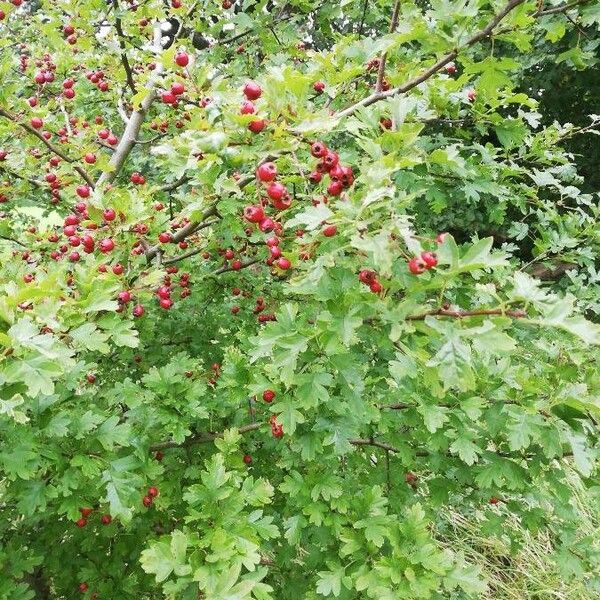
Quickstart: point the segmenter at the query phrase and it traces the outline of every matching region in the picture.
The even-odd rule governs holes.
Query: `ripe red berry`
[[[258,167],[256,171],[256,175],[259,180],[263,182],[270,182],[274,180],[277,175],[277,169],[275,164],[271,162],[267,162],[262,164]]]
[[[317,141],[311,145],[311,154],[316,158],[323,158],[328,154],[328,150],[325,144],[321,142]]]
[[[431,268],[436,267],[438,263],[438,260],[436,254],[431,252],[422,252],[421,254],[421,258],[422,260],[425,264],[428,269]]]
[[[154,486],[153,486],[148,489],[148,496],[149,496],[153,498],[157,497],[159,493],[158,488],[157,488]]]
[[[87,518],[93,511],[93,509],[88,507],[83,507],[79,509],[79,511],[84,518]],[[95,376],[94,379],[95,381]]]
[[[170,232],[161,232],[158,237],[159,241],[162,243],[167,243],[171,242],[172,238],[172,236]]]
[[[247,100],[243,102],[242,103],[240,109],[240,114],[245,115],[250,114],[254,114],[256,109],[255,110],[255,106],[251,101]]]
[[[258,205],[251,205],[244,208],[244,215],[245,219],[252,223],[258,223],[265,218],[264,211],[262,207]]]
[[[103,525],[108,525],[111,523],[112,519],[111,515],[107,514],[103,515],[102,514],[101,521]]]
[[[336,196],[340,195],[343,189],[343,185],[341,181],[331,181],[327,188],[327,193],[331,196]]]
[[[102,240],[101,240],[99,244],[99,248],[102,253],[107,253],[113,250],[115,246],[114,241],[110,238],[106,238]]]
[[[323,235],[326,237],[332,237],[336,235],[337,231],[337,227],[334,225],[329,225],[325,227],[324,227],[322,231]]]
[[[33,117],[30,122],[31,126],[36,129],[39,129],[43,127],[43,121],[41,118],[37,117]]]
[[[168,104],[175,104],[177,101],[177,97],[170,91],[164,91],[161,96],[163,103]]]
[[[319,94],[323,92],[325,88],[326,87],[324,82],[320,81],[318,81],[313,84],[313,89]]]
[[[171,86],[171,93],[175,95],[175,96],[179,96],[185,92],[185,86],[180,82],[174,82]]]
[[[475,101],[477,96],[477,92],[474,90],[472,89],[467,92],[467,97],[470,103]]]
[[[322,175],[319,171],[314,171],[310,173],[309,177],[309,181],[314,184],[318,184],[321,180],[322,179]]]
[[[89,588],[88,584],[85,582],[83,582],[79,584],[79,591],[83,593],[87,592],[87,591]]]
[[[446,72],[451,75],[455,74],[457,72],[457,68],[455,63],[453,62],[446,64]]]
[[[93,164],[96,162],[96,158],[95,154],[91,153],[86,153],[84,157],[84,161],[88,164]]]
[[[273,391],[269,389],[268,389],[263,392],[263,400],[268,403],[271,403],[274,399],[276,395],[277,394]]]
[[[138,318],[144,315],[145,310],[142,304],[136,304],[133,309],[132,313],[134,317]]]
[[[249,454],[245,454],[243,457],[243,461],[246,465],[250,465],[252,462],[252,458]]]
[[[90,195],[91,190],[90,190],[89,186],[85,185],[80,185],[76,187],[76,194],[82,198],[88,198]]]
[[[411,259],[408,263],[408,267],[410,272],[417,275],[422,274],[426,270],[427,266],[421,258],[416,257]]]
[[[291,268],[291,263],[287,258],[283,257],[281,257],[277,262],[278,267],[283,270],[287,270]]]
[[[248,128],[250,131],[256,134],[260,133],[266,126],[266,121],[263,119],[257,119],[259,120],[254,120],[249,123]]]
[[[272,182],[267,188],[267,194],[273,201],[278,201],[285,197],[288,193],[286,187],[282,184],[278,182]]]
[[[257,99],[262,95],[262,90],[260,86],[256,82],[252,81],[248,81],[243,88],[243,92],[247,99],[252,101]]]
[[[445,232],[441,232],[443,233],[439,233],[436,237],[436,241],[438,244],[442,244],[448,234]]]
[[[153,501],[152,497],[148,496],[144,496],[142,500],[143,505],[148,508],[149,507],[152,505]]]
[[[178,66],[183,67],[187,66],[189,63],[189,57],[187,53],[185,52],[178,52],[175,57],[175,62]]]
[[[489,501],[489,502],[491,505],[495,505],[499,503],[499,498],[492,496]]]
[[[159,303],[160,307],[166,310],[169,310],[173,305],[173,301],[169,298],[160,298]]]
[[[371,283],[369,287],[370,287],[371,292],[378,294],[379,293],[384,289],[378,281],[375,281]]]
[[[83,517],[82,517],[76,521],[75,522],[75,523],[77,527],[82,528],[86,526],[87,524],[87,519],[86,519]]]

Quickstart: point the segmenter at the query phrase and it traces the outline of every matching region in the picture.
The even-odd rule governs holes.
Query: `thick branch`
[[[377,102],[393,96],[405,93],[427,80],[449,63],[456,59],[460,51],[469,47],[490,36],[492,32],[496,27],[512,10],[526,0],[510,0],[507,4],[488,24],[488,25],[479,31],[460,47],[453,50],[445,55],[430,67],[424,71],[418,76],[398,87],[387,91],[388,92],[377,91],[372,94],[341,111],[336,115],[340,119],[351,115],[359,109],[359,108],[369,106]]]

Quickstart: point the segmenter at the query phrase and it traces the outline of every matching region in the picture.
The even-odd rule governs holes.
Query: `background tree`
[[[357,598],[592,598],[599,594],[598,398],[599,394],[598,177],[597,1],[422,2],[267,0],[14,1],[0,3],[0,347],[0,597],[12,600],[84,598],[268,599]]]

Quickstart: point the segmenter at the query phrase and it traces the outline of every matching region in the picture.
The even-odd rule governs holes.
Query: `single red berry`
[[[108,525],[111,523],[112,519],[111,515],[107,514],[103,515],[102,514],[101,521],[103,525]]]
[[[144,315],[145,310],[142,304],[136,304],[133,309],[132,313],[134,317],[138,318]]]
[[[37,117],[33,117],[30,122],[31,126],[36,129],[39,129],[43,127],[43,121],[41,118]]]
[[[375,281],[371,283],[369,287],[370,287],[371,292],[378,294],[379,293],[384,289],[378,281]]]
[[[275,201],[279,201],[287,195],[287,191],[286,187],[282,184],[278,182],[272,182],[267,188],[267,194],[271,199]]]
[[[175,57],[175,62],[178,66],[183,67],[187,66],[189,63],[189,57],[187,53],[185,52],[178,52]]]
[[[436,254],[431,252],[422,252],[421,254],[421,258],[422,260],[425,264],[428,269],[431,268],[436,267],[438,263],[438,260]]]
[[[331,237],[335,236],[337,232],[337,228],[336,225],[327,225],[327,226],[323,228],[322,232],[325,237]]]
[[[81,512],[82,517],[86,518],[90,516],[90,515],[93,511],[93,509],[88,507],[83,507],[79,509],[80,514]]]
[[[247,100],[243,102],[242,103],[240,109],[240,114],[245,115],[250,114],[254,114],[256,110],[254,105],[251,101]]]
[[[323,92],[325,88],[326,87],[324,82],[320,81],[318,81],[313,84],[313,89],[319,94]]]
[[[245,219],[252,223],[258,223],[265,218],[264,211],[262,207],[258,205],[251,205],[244,208],[244,215]]]
[[[247,99],[252,101],[257,99],[262,95],[262,90],[260,86],[256,82],[252,81],[248,81],[243,88],[243,92]]]
[[[315,141],[311,146],[311,154],[316,158],[323,158],[328,154],[328,150],[325,144],[319,141]]]
[[[256,175],[259,180],[263,182],[270,182],[274,180],[277,175],[277,170],[276,165],[272,162],[267,162],[262,164],[258,167],[256,171]]]
[[[499,503],[500,501],[498,497],[492,496],[489,501],[489,502],[491,505],[495,505]]]
[[[83,582],[79,584],[79,591],[83,593],[87,592],[89,588],[88,584],[85,582]]]
[[[149,507],[152,505],[153,501],[152,497],[148,496],[144,496],[142,500],[143,505],[148,508]]]
[[[263,400],[268,403],[271,403],[274,399],[276,395],[276,393],[272,390],[268,389],[263,392]]]
[[[291,268],[291,263],[287,258],[283,257],[281,257],[277,262],[278,267],[283,270],[287,270]]]
[[[75,522],[75,523],[77,527],[82,528],[86,526],[87,524],[87,519],[86,519],[83,517],[82,517],[76,521]]]
[[[154,486],[153,486],[148,489],[148,496],[152,497],[153,498],[157,497],[159,493],[158,488]]]
[[[170,232],[161,232],[158,237],[159,241],[162,243],[167,243],[171,242],[172,238],[172,236]]]
[[[426,270],[427,266],[421,258],[416,257],[411,259],[408,263],[408,267],[410,272],[417,275],[422,274]]]
[[[243,457],[243,461],[246,465],[250,465],[252,462],[252,458],[249,454],[245,454]]]
[[[257,134],[261,132],[266,126],[266,121],[263,119],[256,119],[258,120],[254,120],[249,123],[248,128],[251,132]]]

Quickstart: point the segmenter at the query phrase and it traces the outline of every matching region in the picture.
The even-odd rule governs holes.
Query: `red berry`
[[[323,92],[325,88],[326,87],[324,82],[320,81],[318,81],[313,84],[313,89],[319,94]]]
[[[87,524],[87,519],[86,519],[82,517],[76,521],[75,520],[75,524],[78,526],[76,527],[82,528],[86,526]]]
[[[439,233],[436,237],[436,241],[438,244],[442,244],[448,234],[444,232],[443,233]]]
[[[426,270],[427,266],[421,258],[416,257],[411,259],[408,263],[408,267],[410,272],[417,275],[422,274]]]
[[[148,496],[149,496],[153,498],[157,497],[159,493],[158,488],[157,488],[153,486],[148,489]]]
[[[323,158],[328,155],[328,150],[325,144],[321,142],[317,141],[311,145],[311,154],[316,158]]]
[[[267,193],[270,198],[275,201],[278,201],[285,197],[288,193],[286,187],[282,184],[278,182],[272,182],[267,188]]]
[[[265,218],[264,211],[262,207],[258,205],[251,205],[244,208],[244,216],[247,221],[254,223],[258,223]]]
[[[90,195],[91,190],[90,189],[87,185],[80,185],[76,187],[76,194],[82,198],[88,198]]]
[[[259,120],[254,120],[249,123],[248,128],[250,131],[256,134],[261,132],[264,129],[266,125],[266,121],[263,119],[257,119]]]
[[[189,63],[189,57],[187,53],[185,52],[178,52],[175,57],[175,62],[178,66],[183,67],[187,66]]]
[[[100,251],[103,253],[107,253],[113,250],[115,246],[114,241],[110,238],[106,238],[102,240],[101,240],[99,244]]]
[[[101,521],[103,525],[108,525],[111,523],[112,519],[111,515],[106,514],[101,516]]]
[[[142,500],[143,505],[148,508],[149,507],[152,505],[153,501],[152,497],[148,496],[144,496]]]
[[[241,104],[240,110],[240,114],[245,115],[250,114],[254,114],[256,109],[254,105],[251,101],[247,100]]]
[[[37,117],[33,117],[30,122],[31,126],[36,129],[39,129],[43,127],[43,121],[41,118]]]
[[[185,92],[185,86],[180,82],[174,82],[171,86],[171,93],[175,95],[175,96],[179,96]]]
[[[171,233],[167,232],[161,232],[158,237],[159,241],[162,243],[167,243],[171,242],[172,238],[172,237]]]
[[[88,507],[82,507],[84,508],[80,508],[79,511],[84,518],[88,518],[93,511],[93,509]],[[95,376],[94,379],[95,381]]]
[[[279,268],[283,270],[287,270],[291,268],[291,263],[287,258],[283,257],[282,257],[278,260],[277,264]]]
[[[142,316],[144,316],[143,315],[145,311],[144,307],[140,304],[136,304],[133,309],[132,314],[133,312],[134,317],[138,318]]]
[[[256,82],[252,81],[248,81],[243,88],[243,92],[248,100],[255,100],[259,98],[262,94],[262,90],[260,86]]]
[[[256,175],[259,180],[263,182],[270,182],[274,180],[277,174],[277,169],[275,164],[271,162],[267,162],[262,164],[258,167],[256,171]]]
[[[250,455],[246,454],[243,457],[243,461],[246,465],[250,465],[252,462],[252,458]]]
[[[272,390],[268,389],[263,392],[263,400],[268,403],[272,402],[276,396],[276,393]]]
[[[88,584],[85,582],[83,582],[79,584],[79,591],[83,593],[85,593],[89,588]]]
[[[383,289],[381,285],[378,281],[375,281],[371,283],[369,287],[370,287],[371,292],[376,293],[376,294],[381,292]]]
[[[322,231],[323,235],[326,237],[332,237],[336,235],[337,231],[337,227],[334,225],[329,225],[325,227],[324,227]]]
[[[425,264],[428,269],[431,268],[436,267],[438,263],[438,260],[436,254],[431,252],[422,252],[421,254],[421,258],[422,260]]]
[[[88,164],[93,164],[96,162],[96,158],[95,154],[91,153],[87,153],[84,157],[84,161]]]

